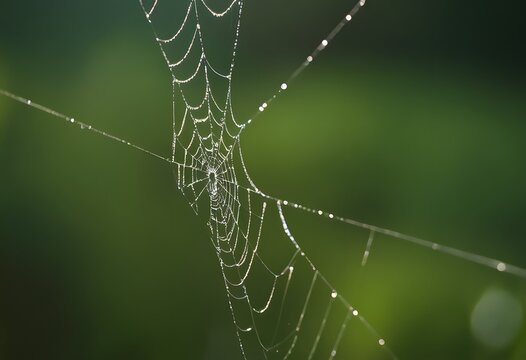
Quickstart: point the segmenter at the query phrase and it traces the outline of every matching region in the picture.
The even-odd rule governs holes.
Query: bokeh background
[[[242,142],[249,172],[261,189],[277,196],[526,267],[523,224],[526,211],[526,126],[523,3],[485,1],[370,1],[313,65],[245,133]],[[216,257],[208,239],[204,216],[195,216],[175,186],[172,170],[165,164],[6,99],[0,97],[0,359],[241,359]],[[367,238],[353,235],[352,228],[293,211],[289,225],[320,268],[363,313],[402,359],[526,359],[526,330],[522,313],[526,304],[526,281],[389,238],[377,238],[368,265],[362,269],[359,263]],[[26,1],[0,3],[0,87],[51,107],[160,153],[169,154],[171,141],[171,100],[170,77],[137,1],[102,2]],[[239,119],[248,118],[353,5],[348,1],[246,0],[234,86],[234,105]],[[374,358],[381,355],[358,350],[355,358]]]

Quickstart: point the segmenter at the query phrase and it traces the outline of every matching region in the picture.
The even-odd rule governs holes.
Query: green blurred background
[[[526,126],[523,4],[519,2],[467,1],[371,1],[288,91],[243,134],[242,143],[250,175],[262,190],[277,196],[526,267],[523,227],[526,208]],[[175,186],[172,171],[166,164],[68,125],[48,115],[0,97],[0,359],[241,359],[216,257],[208,239],[204,215],[195,216]],[[137,0],[76,2],[27,0],[0,3],[0,86],[162,154],[169,154],[171,141],[171,79]],[[297,237],[322,270],[365,315],[402,359],[526,359],[526,331],[520,310],[526,305],[526,281],[392,239],[378,237],[367,267],[359,268],[367,236],[354,236],[354,229],[290,210],[290,223]],[[246,0],[234,84],[234,108],[239,119],[247,119],[353,5],[348,1]],[[491,292],[511,301],[490,308],[488,324],[502,334],[515,319],[517,329],[498,347],[478,339],[471,325],[476,304]],[[381,355],[357,351],[355,358],[374,358]]]

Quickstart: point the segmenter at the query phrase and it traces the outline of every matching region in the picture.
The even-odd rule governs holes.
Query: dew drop
[[[336,354],[336,350],[332,350],[331,352],[331,356],[334,357]]]
[[[286,83],[282,83],[281,85],[281,89],[284,90],[285,90],[289,87],[288,86]]]
[[[383,339],[379,339],[378,342],[380,346],[384,346],[385,344],[385,340]]]
[[[27,104],[30,105],[31,105],[32,101],[31,100],[27,100]]]
[[[352,314],[355,316],[359,316],[357,315],[359,314],[357,310],[355,310],[357,309],[353,310]]]
[[[323,214],[323,211],[322,210],[318,210],[318,214],[321,215]]]
[[[506,264],[502,262],[499,262],[497,266],[497,270],[501,272],[504,272],[506,269]]]
[[[283,203],[284,205],[288,205],[288,201],[286,200],[284,200]]]
[[[75,119],[74,118],[70,118],[70,122],[73,123],[75,122]]]
[[[347,14],[345,18],[347,21],[351,21],[352,20],[352,16],[349,14],[348,15]]]
[[[311,56],[309,56],[308,55],[307,60],[309,63],[313,61],[313,57]]]
[[[328,41],[324,39],[321,44],[322,44],[323,48],[324,47],[328,45]]]
[[[333,290],[331,294],[331,298],[335,299],[338,295],[338,294],[336,290]]]
[[[329,218],[333,219],[334,217],[334,215],[333,214],[329,214]]]

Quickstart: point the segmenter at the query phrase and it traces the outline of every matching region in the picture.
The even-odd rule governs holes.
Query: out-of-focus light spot
[[[505,348],[511,344],[518,334],[522,326],[523,320],[523,313],[522,308],[518,300],[509,293],[503,290],[493,289],[485,292],[475,306],[471,315],[471,330],[474,337],[480,342],[486,346],[497,349]]]

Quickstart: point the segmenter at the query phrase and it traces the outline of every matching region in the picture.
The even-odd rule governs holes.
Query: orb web
[[[306,59],[288,80],[279,85],[275,94],[260,105],[254,116],[244,122],[237,122],[232,104],[232,83],[243,8],[243,0],[220,2],[213,7],[204,0],[191,0],[177,4],[179,11],[175,11],[173,2],[166,0],[148,2],[141,1],[145,16],[152,26],[155,36],[172,77],[175,110],[184,109],[180,118],[174,112],[172,161],[177,162],[177,184],[196,213],[204,196],[208,199],[209,218],[208,223],[212,242],[219,260],[230,307],[241,349],[244,358],[278,358],[301,357],[309,359],[326,357],[334,358],[354,309],[332,286],[311,261],[296,241],[288,226],[282,206],[288,202],[270,198],[257,188],[247,172],[240,143],[240,135],[259,113],[265,111],[277,96],[288,89],[290,83],[310,64],[348,20],[348,13],[339,25]],[[279,262],[273,261],[259,251],[264,235],[277,223],[267,219],[271,213],[278,219],[289,243],[289,253]],[[288,299],[287,294],[300,269],[311,282],[303,287],[302,302],[295,304],[296,312],[289,310],[283,315]],[[221,47],[232,50],[214,57],[206,40],[214,33],[222,33]],[[356,315],[372,333],[379,347],[388,348],[363,317]],[[340,328],[339,332],[330,339],[324,339],[326,326]],[[315,293],[322,296],[321,307],[308,306]],[[332,319],[331,313],[336,305],[341,307],[338,319]],[[351,11],[353,15],[365,2],[359,2]],[[179,20],[170,21],[170,12],[179,15]],[[321,343],[332,343],[331,349],[322,349]],[[308,332],[303,328],[306,321],[310,321]],[[233,25],[225,30],[221,24]]]

